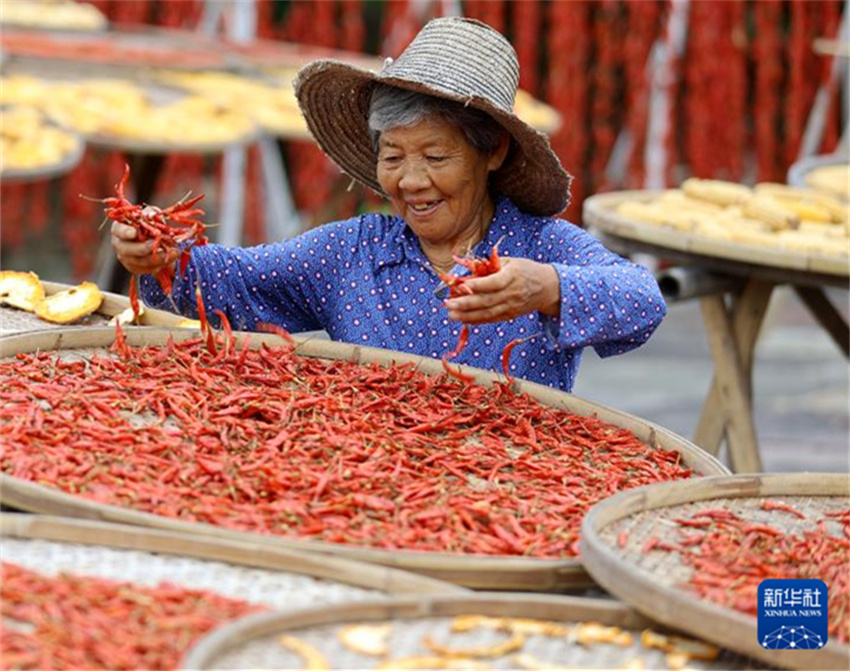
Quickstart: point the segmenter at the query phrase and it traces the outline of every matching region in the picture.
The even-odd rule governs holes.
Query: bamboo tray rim
[[[169,529],[185,533],[257,541],[274,546],[291,547],[416,571],[468,587],[511,590],[521,585],[536,591],[581,587],[593,584],[577,558],[553,559],[462,554],[413,550],[387,550],[239,531],[202,523],[182,521],[114,505],[95,502],[63,491],[0,473],[0,500],[11,506],[38,513],[74,515]],[[543,404],[561,408],[582,416],[593,414],[603,420],[632,431],[652,448],[672,449],[681,453],[686,464],[700,473],[728,473],[728,469],[716,459],[685,439],[653,423],[538,384],[515,380],[515,389],[529,393]],[[114,342],[115,329],[95,327],[84,329],[54,329],[0,338],[0,358],[21,352],[104,347]],[[298,339],[295,352],[306,356],[353,361],[359,363],[414,363],[424,373],[442,373],[442,363],[436,359],[318,339]],[[125,340],[132,345],[160,345],[169,334],[177,341],[198,337],[195,329],[144,328],[125,328]],[[464,366],[481,384],[501,380],[500,374]],[[280,343],[279,336],[251,333],[251,347]],[[250,334],[236,333],[238,339]]]
[[[788,183],[793,186],[810,189],[811,188],[806,182],[806,178],[810,172],[822,167],[829,167],[837,165],[846,165],[850,164],[850,154],[846,151],[839,151],[831,154],[816,155],[801,159],[792,164],[788,171]],[[850,208],[850,203],[844,203]],[[836,195],[836,199],[840,199]]]
[[[582,561],[586,569],[601,586],[648,617],[769,664],[776,664],[786,668],[847,668],[850,663],[850,645],[831,641],[821,650],[791,652],[765,649],[758,643],[756,618],[733,609],[705,601],[678,588],[657,583],[650,572],[633,567],[621,559],[599,535],[607,525],[638,513],[707,500],[783,496],[831,497],[850,496],[850,473],[795,473],[710,476],[691,481],[678,481],[648,485],[619,493],[596,504],[583,519],[581,531]]]
[[[252,120],[251,129],[242,134],[226,140],[205,142],[156,141],[118,135],[110,135],[103,133],[93,133],[84,135],[86,142],[93,146],[142,154],[162,154],[170,152],[209,155],[222,153],[229,149],[245,147],[256,142],[264,135],[264,131]]]
[[[101,316],[111,318],[131,307],[129,297],[108,291],[100,290],[103,297],[103,301],[100,307],[93,313]],[[144,311],[139,318],[142,326],[150,326],[173,327],[183,320],[183,317],[167,311],[145,306]],[[60,325],[38,320],[39,324],[37,328],[19,330],[4,330],[0,325],[0,339],[15,336],[19,336],[36,331],[56,331],[71,327],[77,330],[81,328],[114,328],[103,326],[91,327],[84,325]],[[59,292],[73,288],[78,285],[63,283],[39,279],[45,291],[45,295],[49,296]],[[15,309],[3,305],[1,309]],[[34,313],[26,313],[35,317]]]
[[[353,619],[364,621],[445,617],[467,614],[473,610],[475,614],[510,617],[525,617],[563,622],[589,620],[636,630],[658,625],[621,602],[604,599],[563,595],[551,595],[503,592],[479,592],[461,596],[445,595],[423,598],[398,597],[379,601],[367,601],[304,609],[285,613],[269,612],[248,615],[218,628],[204,636],[188,650],[180,664],[179,669],[192,670],[214,669],[214,660],[223,653],[254,638],[315,626],[341,624]]]
[[[23,540],[43,540],[58,543],[77,544],[121,550],[148,552],[180,558],[187,557],[204,561],[221,562],[230,565],[276,572],[296,574],[342,584],[394,594],[461,594],[469,592],[465,588],[403,570],[314,553],[306,553],[290,548],[275,547],[239,540],[180,534],[170,530],[144,527],[113,522],[48,515],[2,512],[0,516],[0,536]]]
[[[583,212],[590,227],[612,236],[654,245],[698,256],[713,257],[741,264],[742,270],[752,265],[798,271],[850,277],[850,262],[847,257],[834,256],[809,252],[798,252],[700,236],[666,227],[636,221],[619,215],[614,208],[622,202],[631,201],[645,202],[671,189],[621,191],[592,195],[584,201]]]

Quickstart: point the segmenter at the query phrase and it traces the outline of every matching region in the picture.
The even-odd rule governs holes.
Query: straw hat
[[[368,118],[372,92],[376,82],[464,103],[487,113],[511,133],[513,146],[503,166],[490,177],[495,192],[509,197],[521,210],[534,215],[553,215],[562,211],[569,202],[570,177],[552,150],[547,137],[520,120],[512,111],[519,78],[518,60],[512,45],[499,33],[480,21],[460,18],[438,18],[427,23],[397,60],[388,59],[381,71],[377,73],[334,60],[318,60],[302,68],[295,81],[296,96],[309,128],[322,150],[348,175],[384,195],[376,177],[376,160],[369,135]]]

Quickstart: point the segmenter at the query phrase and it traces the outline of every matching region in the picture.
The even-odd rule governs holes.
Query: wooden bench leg
[[[734,338],[737,343],[742,368],[744,372],[748,390],[748,398],[751,398],[750,380],[756,342],[770,299],[774,287],[772,283],[751,279],[737,300],[732,311],[733,329]],[[726,421],[721,408],[720,389],[715,375],[693,437],[693,442],[710,453],[716,456],[723,441]]]
[[[701,298],[701,306],[708,339],[715,365],[715,377],[720,399],[719,407],[724,420],[730,455],[732,470],[739,473],[760,472],[762,467],[751,409],[749,380],[742,363],[738,345],[730,318],[722,295],[713,295]]]

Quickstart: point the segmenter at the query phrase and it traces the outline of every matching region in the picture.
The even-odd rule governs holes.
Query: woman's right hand
[[[152,255],[153,246],[153,240],[141,242],[136,242],[137,232],[133,227],[113,221],[111,227],[111,244],[120,263],[130,272],[134,274],[153,274],[176,261],[180,253],[178,249],[158,250],[156,256]]]

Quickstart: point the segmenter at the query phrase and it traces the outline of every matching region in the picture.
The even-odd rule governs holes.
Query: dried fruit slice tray
[[[569,596],[481,593],[467,596],[420,599],[396,598],[380,603],[360,603],[305,610],[291,614],[270,613],[247,617],[201,639],[187,654],[182,669],[250,668],[255,669],[375,669],[384,671],[410,669],[456,669],[460,670],[533,669],[537,671],[598,668],[615,669],[737,669],[752,668],[749,661],[698,640],[663,630],[616,601]]]
[[[788,668],[848,668],[850,657],[850,474],[807,473],[708,477],[686,483],[662,483],[620,493],[592,507],[582,524],[582,559],[588,572],[607,590],[651,618],[772,664]],[[759,585],[765,579],[796,579],[821,579],[829,589],[828,603],[818,604],[829,611],[828,642],[793,650],[766,649],[758,639]]]
[[[613,249],[623,252],[640,250],[688,263],[696,262],[707,267],[739,274],[761,273],[787,281],[795,279],[810,279],[815,275],[822,281],[845,287],[850,267],[847,260],[850,249],[848,212],[841,213],[843,223],[836,223],[832,232],[841,232],[838,238],[822,235],[816,222],[781,234],[787,238],[780,243],[779,236],[750,229],[747,218],[731,223],[727,232],[723,213],[696,212],[690,221],[689,210],[682,203],[683,194],[676,190],[636,190],[598,194],[584,200],[584,219],[594,233]],[[655,201],[666,202],[662,207],[673,215],[667,223],[652,223],[657,213],[648,211]],[[821,252],[816,242],[829,247],[829,253]],[[782,185],[767,185],[774,188],[791,189]]]
[[[194,639],[215,627],[250,613],[378,599],[387,594],[463,593],[463,589],[389,568],[360,565],[354,562],[211,539],[190,539],[174,533],[96,522],[5,513],[0,516],[0,532],[3,536],[0,639],[0,653],[9,668],[135,668],[172,669]]]

